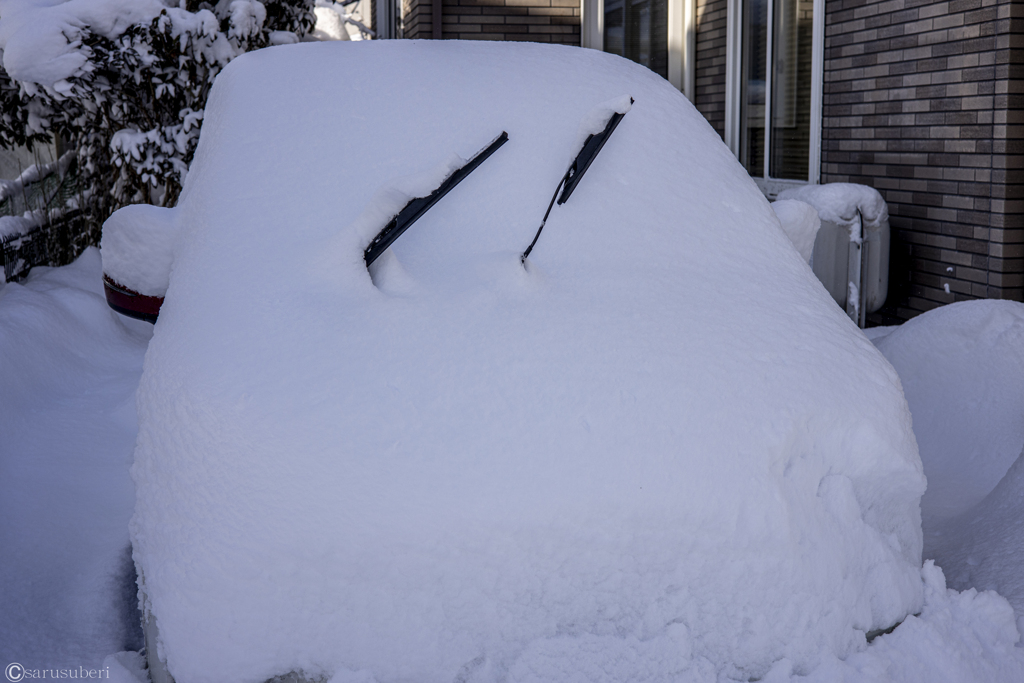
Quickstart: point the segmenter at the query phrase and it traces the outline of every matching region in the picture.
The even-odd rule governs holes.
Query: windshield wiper
[[[410,200],[402,210],[376,235],[364,252],[364,257],[367,267],[371,264],[399,237],[417,220],[508,140],[507,132],[503,132],[486,147],[469,160],[466,164],[447,177],[443,183],[428,196]]]
[[[617,126],[624,116],[624,113],[614,113],[601,133],[589,136],[580,152],[575,159],[565,175],[563,191],[557,202],[559,206],[564,204],[578,184],[580,180]],[[631,97],[630,104],[634,103]]]
[[[624,116],[624,113],[615,112],[606,123],[604,130],[599,133],[588,136],[582,148],[559,183],[551,200],[536,234],[533,240],[521,256],[521,263],[525,264],[526,260],[536,243],[544,227],[557,197],[557,202],[560,206],[566,202],[595,158]],[[630,105],[635,101],[630,97]]]

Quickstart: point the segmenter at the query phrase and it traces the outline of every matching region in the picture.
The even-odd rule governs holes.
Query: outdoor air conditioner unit
[[[850,227],[824,220],[815,240],[812,262],[813,271],[835,300],[861,328],[865,327],[867,314],[878,310],[883,305],[887,295],[890,227],[887,219],[865,230],[863,221],[858,214],[858,223]]]
[[[808,185],[783,191],[777,198],[800,200],[817,209],[821,225],[814,242],[811,263],[813,271],[834,299],[861,328],[865,328],[867,315],[880,309],[887,297],[890,235],[887,207],[879,192],[867,186],[843,183]]]

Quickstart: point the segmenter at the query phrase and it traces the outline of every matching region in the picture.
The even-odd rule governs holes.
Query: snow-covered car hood
[[[135,554],[169,669],[179,682],[257,680],[297,670],[330,676],[361,671],[379,681],[567,680],[567,672],[586,671],[588,681],[762,675],[783,656],[802,668],[824,652],[843,656],[863,645],[865,632],[890,626],[921,606],[919,500],[925,484],[899,381],[890,366],[829,297],[780,228],[766,200],[711,127],[680,93],[647,69],[597,51],[527,44],[384,41],[287,46],[246,54],[223,70],[211,95],[201,139],[176,212],[182,232],[138,395],[140,431],[133,471],[138,498],[132,529]],[[628,95],[636,101],[566,204],[556,207],[525,267],[519,262],[595,108]],[[368,272],[362,255],[371,238],[410,198],[423,194],[504,130],[510,140],[411,228]]]

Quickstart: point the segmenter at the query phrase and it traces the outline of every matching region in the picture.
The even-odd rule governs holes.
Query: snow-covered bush
[[[76,151],[82,203],[91,223],[98,226],[114,209],[131,203],[174,205],[196,145],[209,89],[219,71],[237,55],[275,43],[294,42],[314,26],[313,0],[221,0],[215,4],[186,0],[74,0],[53,6],[33,0],[0,0],[0,44],[5,72],[0,78],[0,144],[11,146],[58,136],[65,146]]]

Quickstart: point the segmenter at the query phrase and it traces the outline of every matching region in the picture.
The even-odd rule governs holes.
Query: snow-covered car
[[[863,648],[868,638],[922,608],[920,498],[925,486],[906,403],[892,368],[835,303],[785,236],[766,199],[702,116],[664,80],[634,63],[596,51],[530,44],[373,41],[286,46],[248,54],[229,64],[213,87],[197,152],[176,209],[128,208],[110,220],[103,248],[105,272],[136,293],[164,296],[138,392],[139,433],[132,470],[138,498],[131,531],[150,637],[149,655],[179,683],[265,680],[294,673],[313,681],[757,680],[783,660],[795,672]],[[369,247],[406,212],[420,217],[368,267]],[[130,237],[133,227],[165,236],[160,243]]]

